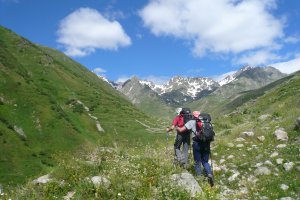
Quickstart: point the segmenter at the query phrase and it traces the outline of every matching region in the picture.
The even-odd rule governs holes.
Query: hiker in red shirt
[[[181,166],[185,168],[189,167],[188,166],[188,152],[190,144],[190,133],[189,131],[185,132],[178,132],[177,130],[177,133],[174,145],[175,158],[174,159],[175,163],[177,163]],[[182,112],[182,108],[177,108],[176,111],[177,115],[173,120],[171,127],[166,128],[168,133],[177,127],[183,127],[185,123],[184,122],[184,116],[183,118],[184,113]],[[180,149],[180,148],[181,148],[181,145],[183,145],[182,153]]]

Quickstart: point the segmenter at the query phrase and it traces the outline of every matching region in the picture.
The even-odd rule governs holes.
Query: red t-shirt
[[[179,115],[177,116],[173,119],[172,126],[173,124],[176,128],[176,126],[179,127],[183,127],[184,125],[184,120],[183,116]]]

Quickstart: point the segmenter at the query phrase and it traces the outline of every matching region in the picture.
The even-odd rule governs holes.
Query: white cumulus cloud
[[[269,66],[271,66],[275,68],[284,73],[285,73],[289,74],[300,70],[300,56],[294,59],[284,62],[269,64]]]
[[[85,56],[93,52],[97,49],[112,50],[116,50],[120,47],[124,47],[130,45],[131,41],[130,37],[126,34],[119,22],[115,21],[111,21],[102,16],[97,10],[89,8],[80,8],[67,16],[61,20],[58,31],[58,37],[57,41],[64,46],[66,50],[65,53],[70,56]]]
[[[272,61],[277,61],[283,58],[279,56],[278,55],[267,50],[261,50],[259,51],[249,52],[244,54],[235,61],[238,64],[246,64],[252,66],[254,66],[263,65]]]
[[[183,0],[151,0],[139,13],[146,27],[150,29],[152,33],[158,36],[171,36],[189,41],[193,44],[192,51],[199,56],[204,56],[207,52],[222,53],[239,53],[250,50],[272,46],[276,45],[276,40],[284,36],[283,30],[284,26],[283,20],[279,19],[272,15],[271,11],[276,7],[276,0]]]
[[[96,75],[100,76],[99,75],[103,76],[105,74],[106,70],[103,69],[98,67],[99,68],[95,68],[92,70]]]

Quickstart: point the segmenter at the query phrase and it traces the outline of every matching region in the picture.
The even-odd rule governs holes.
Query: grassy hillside
[[[220,189],[223,194],[231,199],[242,199],[246,198],[253,199],[258,199],[265,196],[269,199],[278,199],[282,197],[291,197],[295,199],[299,198],[299,188],[300,184],[299,163],[299,140],[300,133],[299,129],[295,129],[295,121],[300,115],[300,74],[296,73],[288,78],[283,79],[278,82],[261,89],[253,93],[254,91],[247,94],[258,94],[254,100],[246,101],[239,107],[235,107],[234,111],[226,115],[221,115],[215,119],[215,125],[218,135],[214,150],[215,166],[219,167],[220,171],[216,172],[220,183]],[[277,129],[284,129],[288,135],[288,141],[281,141],[277,140],[274,134]],[[257,175],[259,167],[267,167],[270,171],[270,175]],[[245,136],[244,132],[252,132],[254,136]],[[285,169],[289,163],[293,163],[291,169]],[[282,185],[288,186],[282,190]],[[282,164],[279,160],[282,159]]]
[[[85,68],[58,51],[34,44],[27,40],[0,26],[0,155],[0,183],[23,183],[26,179],[49,170],[57,164],[53,158],[54,154],[60,152],[68,152],[89,146],[95,146],[97,142],[102,140],[103,135],[118,134],[119,140],[125,140],[128,134],[138,136],[141,131],[148,133],[143,125],[134,120],[138,119],[143,122],[150,119],[144,114],[135,108],[116,91]],[[106,132],[99,132],[96,126],[98,122]],[[150,124],[155,124],[152,120]]]

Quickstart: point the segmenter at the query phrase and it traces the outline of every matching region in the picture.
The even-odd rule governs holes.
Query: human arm
[[[168,132],[172,131],[175,127],[174,125],[171,125],[171,127],[167,127],[166,130]]]
[[[177,127],[176,130],[181,133],[182,132],[186,131],[188,129],[184,126],[182,127]]]

